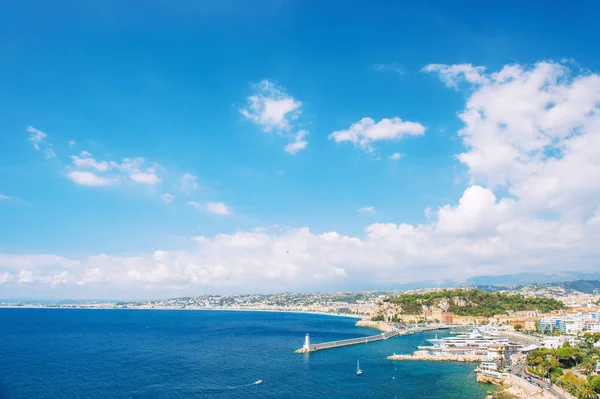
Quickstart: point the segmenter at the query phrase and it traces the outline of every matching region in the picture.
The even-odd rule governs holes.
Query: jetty
[[[373,336],[362,337],[342,340],[332,341],[315,344],[311,343],[309,334],[306,334],[304,344],[302,348],[295,351],[297,353],[308,353],[320,350],[329,349],[345,346],[360,344],[364,344],[388,339],[399,336],[413,334],[416,332],[449,328],[444,325],[436,325],[438,326],[414,327],[408,328],[403,330],[394,328]],[[366,326],[371,326],[366,324],[362,324]]]
[[[344,340],[333,341],[316,344],[311,344],[310,341],[309,334],[306,335],[305,341],[305,345],[300,349],[296,350],[296,353],[304,353],[315,352],[313,351],[328,349],[345,346],[360,344],[385,340],[401,335],[401,331],[393,331],[372,336],[348,339]]]

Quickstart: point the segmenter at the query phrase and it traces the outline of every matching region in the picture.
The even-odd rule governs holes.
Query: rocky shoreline
[[[367,319],[364,319],[357,322],[355,326],[373,328],[377,329],[382,332],[386,333],[396,331],[396,329],[388,323],[376,321],[372,321]]]

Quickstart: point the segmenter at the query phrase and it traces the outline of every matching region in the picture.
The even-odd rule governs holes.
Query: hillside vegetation
[[[402,314],[422,314],[427,310],[437,308],[449,313],[465,316],[479,316],[490,317],[497,314],[506,314],[510,311],[537,310],[544,312],[562,309],[566,306],[563,303],[552,298],[525,297],[520,295],[511,295],[500,293],[490,293],[472,289],[445,289],[434,292],[418,294],[404,294],[384,299],[385,302],[401,306]]]

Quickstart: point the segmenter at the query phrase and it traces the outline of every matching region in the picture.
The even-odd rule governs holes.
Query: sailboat
[[[263,380],[258,380],[253,384],[256,385],[262,384]]]
[[[360,369],[359,362],[357,359],[357,367],[356,374],[358,375],[360,375],[364,372]]]

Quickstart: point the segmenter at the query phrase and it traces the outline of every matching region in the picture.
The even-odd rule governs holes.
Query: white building
[[[555,349],[562,347],[567,341],[571,346],[575,346],[577,344],[577,340],[573,337],[559,336],[560,337],[555,337],[545,338],[542,343],[542,346],[546,348]]]
[[[600,332],[600,321],[595,321],[597,322],[589,322],[585,323],[585,330],[593,333],[596,332]]]
[[[584,321],[582,319],[578,318],[577,319],[573,319],[565,320],[565,333],[571,335],[576,335],[584,329],[585,325]]]

